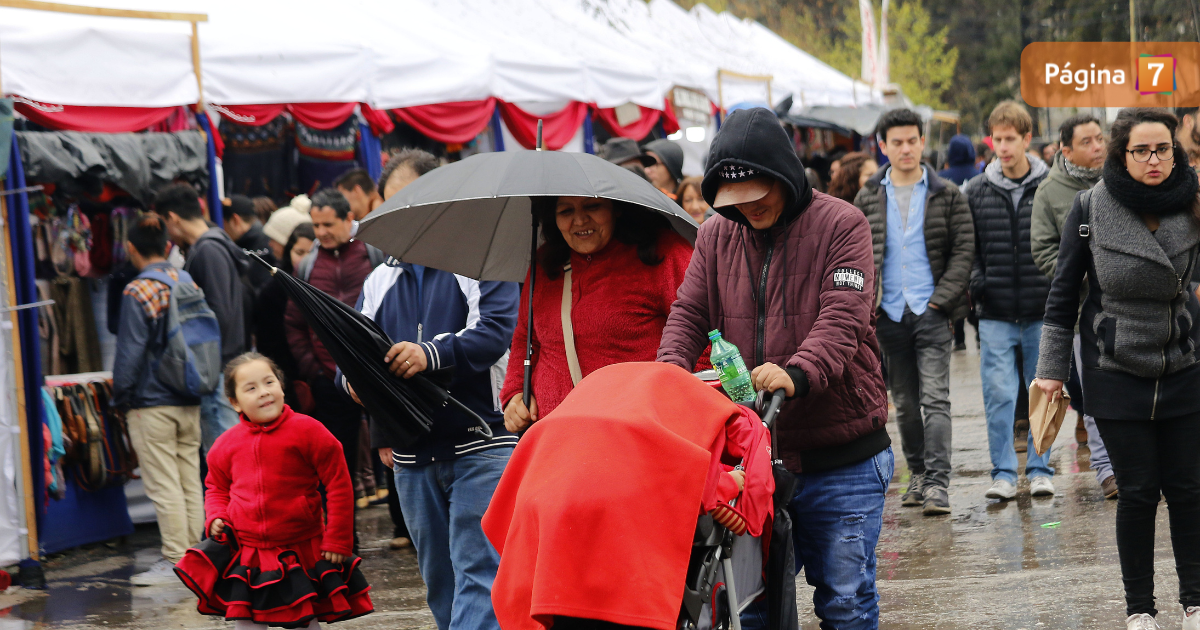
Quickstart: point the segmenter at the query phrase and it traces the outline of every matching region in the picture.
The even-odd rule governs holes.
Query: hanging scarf
[[[1063,156],[1062,163],[1068,175],[1086,182],[1089,186],[1094,186],[1099,180],[1103,173],[1103,168],[1091,168],[1080,166]]]
[[[1171,173],[1162,183],[1156,186],[1151,186],[1135,181],[1123,165],[1115,164],[1113,160],[1106,160],[1103,170],[1103,178],[1106,188],[1118,202],[1136,213],[1166,216],[1191,210],[1197,202],[1197,192],[1200,188],[1195,171],[1184,164],[1174,164]],[[1176,145],[1175,150],[1176,159],[1187,155]]]

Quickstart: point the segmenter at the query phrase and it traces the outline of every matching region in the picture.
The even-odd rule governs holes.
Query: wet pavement
[[[970,340],[968,351],[955,353],[952,361],[953,473],[950,489],[952,515],[924,518],[918,508],[902,508],[898,501],[908,479],[894,423],[890,423],[898,466],[887,499],[878,565],[882,628],[956,630],[977,629],[1123,628],[1124,608],[1113,526],[1117,502],[1104,500],[1088,464],[1088,450],[1074,443],[1074,414],[1070,412],[1052,454],[1057,495],[1031,500],[1023,477],[1018,498],[1006,504],[984,498],[990,470],[977,355]],[[127,578],[157,560],[157,531],[144,526],[126,540],[70,552],[45,562],[48,589],[40,592],[15,589],[0,595],[0,630],[39,628],[101,629],[228,628],[232,625],[196,614],[194,597],[183,586],[131,587]],[[336,625],[343,630],[386,628],[396,630],[434,628],[412,550],[386,550],[391,525],[384,505],[359,511],[358,523],[364,572],[371,585],[377,613]],[[1165,505],[1159,512],[1156,549],[1156,583],[1162,628],[1179,628],[1180,616]],[[816,630],[819,622],[811,613],[812,589],[800,578],[797,586],[803,629]]]

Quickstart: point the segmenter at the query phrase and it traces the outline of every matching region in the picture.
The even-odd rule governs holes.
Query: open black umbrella
[[[356,237],[401,260],[481,280],[522,282],[537,256],[539,218],[536,204],[562,196],[596,197],[629,203],[666,217],[674,230],[694,244],[698,225],[679,205],[635,173],[590,154],[538,150],[478,154],[428,172],[387,200],[360,223]],[[528,327],[523,400],[530,401],[532,346],[532,299],[535,274],[529,275]],[[542,146],[541,124],[539,120],[538,146]]]
[[[354,389],[362,404],[374,420],[383,422],[392,436],[401,441],[402,446],[409,445],[430,432],[435,409],[452,404],[477,421],[484,436],[491,439],[491,428],[474,412],[451,396],[447,390],[420,374],[408,379],[398,378],[391,373],[383,359],[394,343],[373,320],[337,299],[271,265],[255,254],[249,256],[270,269],[272,275],[277,276],[289,297],[297,306]]]

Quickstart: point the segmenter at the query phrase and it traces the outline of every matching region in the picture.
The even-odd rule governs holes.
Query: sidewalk
[[[1124,628],[1124,607],[1114,533],[1116,501],[1105,501],[1087,464],[1087,449],[1079,450],[1074,442],[1074,414],[1069,414],[1052,455],[1057,496],[1030,500],[1027,483],[1022,477],[1018,499],[1006,504],[984,498],[990,472],[977,355],[972,338],[967,351],[953,354],[951,383],[954,431],[953,474],[950,488],[951,516],[923,517],[919,508],[900,508],[899,497],[908,479],[894,422],[889,423],[897,456],[897,468],[888,499],[877,557],[883,628],[901,630],[1028,630],[1058,628]],[[55,557],[46,563],[48,591],[0,594],[0,630],[43,628],[98,629],[227,628],[231,625],[196,614],[194,596],[182,586],[130,587],[128,576],[146,568],[157,558],[157,531],[152,527],[140,529],[122,545],[101,545]],[[378,613],[334,626],[342,630],[371,629],[409,630],[434,628],[412,550],[387,551],[390,525],[385,505],[359,511],[358,522],[365,572]],[[1163,628],[1178,628],[1177,588],[1164,505],[1159,514],[1157,546],[1157,592]],[[812,589],[800,578],[797,583],[803,629],[818,630],[818,621],[811,613]],[[1042,528],[1042,524],[1060,522],[1056,528]]]

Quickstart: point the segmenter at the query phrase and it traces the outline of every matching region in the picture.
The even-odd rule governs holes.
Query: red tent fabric
[[[386,111],[377,110],[362,102],[360,111],[370,127],[373,134],[379,136],[389,133],[394,130],[395,124]]]
[[[543,137],[547,150],[560,150],[568,143],[579,129],[589,109],[589,104],[574,101],[556,113],[541,116],[528,113],[516,105],[502,101],[498,101],[501,117],[515,139],[526,149],[536,149],[537,122],[540,118],[543,122]]]
[[[641,112],[641,117],[623,128],[618,122],[615,108],[595,109],[596,117],[610,134],[637,141],[647,136],[661,118],[662,112],[639,105]]]
[[[495,97],[480,101],[455,102],[400,108],[391,110],[398,118],[424,135],[439,142],[448,143],[467,143],[485,130],[490,121],[497,102]]]
[[[481,523],[485,533],[502,558],[492,590],[492,603],[500,625],[507,630],[540,630],[558,616],[598,619],[626,625],[674,630],[679,611],[696,520],[702,509],[718,515],[739,511],[752,536],[770,527],[773,490],[768,433],[755,416],[682,369],[662,363],[626,363],[604,367],[587,376],[559,407],[528,429],[514,451]],[[726,471],[741,460],[746,464],[746,488],[734,509],[727,503],[738,491]]]
[[[663,126],[665,133],[672,134],[680,130],[680,126],[673,109],[673,106],[669,100],[664,100],[663,117]]]
[[[37,103],[16,96],[15,109],[28,119],[42,126],[53,129],[90,132],[116,133],[140,131],[160,123],[177,111],[177,106],[153,108],[79,106]]]
[[[263,126],[281,114],[285,110],[290,111],[297,121],[316,129],[327,130],[335,128],[344,123],[353,113],[358,103],[305,103],[281,104],[225,105],[219,106],[218,111],[224,110],[223,114],[230,115],[231,120],[240,124],[254,126]]]

